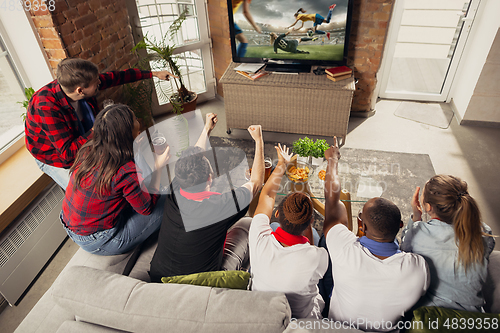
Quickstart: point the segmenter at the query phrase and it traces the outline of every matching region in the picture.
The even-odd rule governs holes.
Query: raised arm
[[[254,140],[255,142],[255,154],[252,169],[250,181],[242,185],[247,188],[251,191],[253,198],[257,194],[262,187],[264,180],[264,143],[263,141],[261,125],[252,125],[248,127],[248,131]]]
[[[148,189],[153,193],[159,193],[160,186],[161,180],[161,176],[162,170],[165,168],[170,158],[169,150],[170,152],[170,146],[167,146],[166,150],[161,154],[159,155],[155,153],[154,154],[155,171],[152,174],[150,183]]]
[[[211,132],[216,125],[217,121],[218,121],[217,116],[217,115],[213,113],[210,113],[206,114],[206,121],[203,129],[195,145],[196,146],[201,148],[205,150],[208,138]]]
[[[328,231],[335,225],[341,223],[347,226],[348,218],[347,211],[344,205],[340,200],[341,185],[338,173],[338,162],[340,158],[340,152],[338,146],[337,138],[334,136],[334,146],[331,146],[325,153],[325,157],[327,161],[327,166],[325,180],[325,217],[323,231],[324,235],[327,235]]]
[[[294,23],[291,25],[285,28],[287,29],[293,27],[299,20],[300,19],[296,19]],[[293,30],[295,30],[294,28]]]
[[[279,143],[278,147],[275,147],[278,153],[279,160],[278,163],[262,190],[254,216],[258,214],[266,214],[271,220],[271,217],[275,202],[275,198],[280,185],[282,176],[285,172],[287,164],[289,163],[292,156],[289,152],[289,150],[286,146],[282,147]]]
[[[250,11],[250,5],[249,1],[245,0],[244,0],[243,7],[243,14],[247,20],[253,27],[258,33],[261,33],[261,30],[259,26],[257,26],[253,19],[253,18]]]

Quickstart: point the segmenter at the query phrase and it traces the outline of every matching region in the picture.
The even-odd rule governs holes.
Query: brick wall
[[[373,94],[377,84],[376,75],[380,67],[387,32],[388,24],[392,11],[394,0],[354,0],[353,13],[347,65],[353,68],[355,77],[359,79],[354,96],[351,111],[370,111],[374,109],[374,98]]]
[[[31,11],[31,16],[49,60],[51,66],[54,71],[59,61],[67,57],[76,57],[89,60],[96,64],[100,71],[122,70],[133,67],[137,60],[130,52],[134,45],[128,14],[124,0],[55,0],[55,11]],[[99,96],[100,100],[110,98],[120,102],[121,87],[104,90]]]
[[[376,85],[376,74],[380,66],[388,25],[393,6],[394,0],[354,0],[353,13],[347,66],[354,68],[355,76],[359,81],[354,95],[352,107],[352,111],[371,111],[374,107],[374,92]],[[226,0],[208,0],[209,20],[213,45],[214,63],[216,78],[218,82],[231,60],[231,52]],[[217,84],[217,93],[223,97],[222,87]]]

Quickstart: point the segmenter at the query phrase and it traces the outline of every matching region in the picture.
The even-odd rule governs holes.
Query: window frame
[[[215,98],[216,90],[216,82],[215,73],[213,65],[213,61],[212,46],[208,16],[207,2],[204,0],[193,0],[196,11],[196,16],[198,20],[199,34],[199,41],[176,47],[175,55],[177,54],[200,49],[202,53],[202,57],[205,83],[206,83],[205,92],[198,94],[198,103]],[[126,5],[129,13],[131,26],[133,31],[134,43],[139,42],[143,37],[136,0],[126,0]],[[155,93],[153,96],[153,103],[152,108],[153,116],[155,116],[168,112],[172,109],[170,103],[160,105]],[[181,0],[173,0],[172,3],[179,5],[187,4]]]
[[[32,87],[35,91],[55,78],[50,67],[48,58],[44,51],[38,34],[29,13],[24,11],[10,11],[0,12],[0,32],[11,63],[23,91],[27,87]],[[25,139],[24,130],[16,136],[6,145],[0,148],[0,165],[24,146]],[[28,31],[31,35],[27,36]]]

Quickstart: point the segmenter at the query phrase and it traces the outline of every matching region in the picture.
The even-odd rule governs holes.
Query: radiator
[[[11,306],[15,305],[67,236],[59,220],[64,191],[57,185],[53,183],[48,186],[12,224],[0,239],[0,293]]]

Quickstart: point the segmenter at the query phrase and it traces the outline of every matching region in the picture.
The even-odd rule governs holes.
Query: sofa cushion
[[[483,293],[486,303],[484,307],[486,312],[496,313],[500,313],[500,251],[493,251],[490,255],[489,259],[488,270],[488,274],[486,282],[483,288]]]
[[[413,311],[412,327],[406,332],[413,333],[427,333],[454,332],[458,331],[467,332],[472,332],[497,331],[500,327],[500,314],[485,313],[477,312],[464,311],[438,307],[432,307],[422,306]]]
[[[168,277],[164,277],[160,280],[164,283],[189,284],[194,285],[214,287],[246,290],[247,288],[250,277],[250,273],[243,271],[213,271],[211,272],[205,272],[193,274]]]
[[[59,328],[56,333],[69,333],[67,332],[76,333],[128,333],[125,331],[117,330],[110,328],[98,325],[72,320],[74,321],[67,321],[63,322]]]
[[[54,284],[51,293],[56,303],[87,322],[129,332],[160,332],[164,331],[179,332],[212,332],[216,333],[231,332],[283,332],[290,320],[291,310],[284,294],[268,292],[255,292],[188,285],[147,283],[121,275],[85,267],[73,266],[65,270],[62,277]]]

